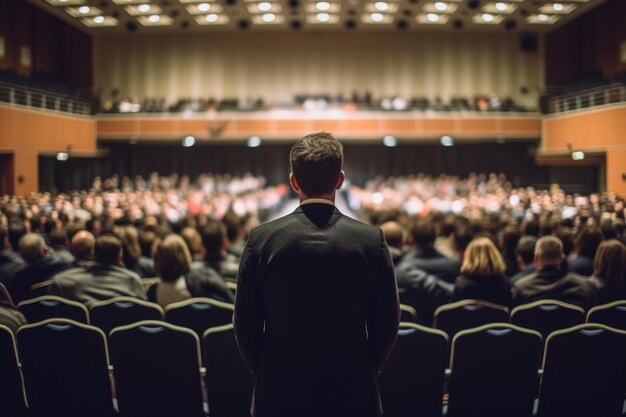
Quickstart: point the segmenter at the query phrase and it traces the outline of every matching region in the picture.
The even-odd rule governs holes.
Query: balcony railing
[[[548,113],[558,113],[588,108],[610,104],[626,102],[626,84],[612,84],[606,86],[550,97],[548,104]]]
[[[69,95],[6,83],[0,82],[0,103],[6,103],[25,106],[38,109],[85,115],[91,114],[91,101],[85,97]]]

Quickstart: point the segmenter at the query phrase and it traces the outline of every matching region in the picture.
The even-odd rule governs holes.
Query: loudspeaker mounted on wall
[[[525,52],[534,52],[537,50],[538,44],[538,39],[536,35],[532,34],[522,34],[520,37],[520,49]]]

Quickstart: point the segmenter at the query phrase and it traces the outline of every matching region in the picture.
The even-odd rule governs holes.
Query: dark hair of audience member
[[[205,261],[210,265],[218,262],[221,260],[223,251],[227,242],[226,227],[220,222],[211,222],[204,226],[201,233],[202,241],[205,251]]]
[[[523,263],[527,265],[532,263],[534,258],[535,249],[536,243],[538,239],[533,236],[522,236],[519,241],[516,247],[515,252],[516,256],[521,257]]]
[[[593,259],[599,246],[603,239],[603,235],[600,227],[593,225],[582,228],[575,241],[575,251],[578,256],[584,256]]]
[[[291,171],[295,177],[302,192],[308,196],[320,196],[334,192],[343,163],[343,147],[340,142],[336,140],[332,134],[325,132],[318,132],[306,136],[294,144],[290,152],[290,161]]]
[[[617,236],[618,237],[616,228],[615,228],[611,219],[605,219],[600,222],[600,227],[602,231],[603,237],[604,240],[613,239],[617,239]]]
[[[67,233],[65,230],[61,229],[56,229],[49,233],[48,238],[51,245],[67,247],[68,243],[68,238]]]
[[[457,251],[461,254],[464,253],[467,247],[472,240],[473,236],[471,230],[465,222],[460,222],[456,225],[453,237],[453,242]]]
[[[404,231],[401,225],[394,221],[390,221],[383,223],[380,227],[383,232],[386,243],[391,247],[401,249],[403,245],[404,239]]]
[[[626,248],[621,242],[616,239],[609,239],[601,243],[598,247],[594,261],[594,267],[593,276],[600,280],[606,285],[613,288],[625,290],[626,284]]]
[[[152,230],[142,230],[138,237],[142,255],[146,257],[152,257],[152,249],[153,243],[157,238],[158,236],[156,232]]]
[[[120,255],[122,250],[122,244],[119,238],[113,235],[102,235],[96,239],[94,253],[96,262],[110,264],[119,265],[121,259]]]
[[[428,247],[433,245],[435,241],[436,236],[435,229],[433,222],[429,218],[421,217],[416,217],[411,223],[409,231],[413,242],[416,246],[421,247]]]
[[[502,229],[501,240],[501,248],[504,253],[510,256],[515,254],[515,249],[522,235],[519,227],[515,225],[509,224]]]
[[[540,237],[540,225],[538,220],[534,219],[530,220],[528,220],[522,224],[522,233],[525,235],[531,236]]]
[[[570,229],[564,226],[560,226],[562,227],[557,228],[553,234],[556,237],[562,242],[563,248],[563,254],[566,256],[570,255],[574,248],[574,238],[573,234]]]
[[[154,243],[152,253],[152,257],[154,261],[155,271],[160,278],[166,282],[174,282],[180,277],[184,275],[189,271],[191,263],[191,256],[187,247],[183,239],[179,236],[175,234],[171,234],[162,239],[157,239]]]
[[[123,260],[125,265],[132,265],[136,263],[138,258],[142,255],[141,247],[140,247],[137,229],[133,226],[127,226],[122,228],[120,235],[120,238],[122,242],[124,253],[124,258]]]
[[[21,238],[25,235],[27,231],[24,222],[12,222],[9,226],[8,231],[8,235],[9,241],[11,246],[14,251],[19,251],[19,242]]]
[[[193,227],[187,226],[182,229],[179,233],[186,245],[192,255],[200,254],[204,253],[201,236],[199,232]]]

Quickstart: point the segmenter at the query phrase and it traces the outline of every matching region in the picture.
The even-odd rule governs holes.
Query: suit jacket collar
[[[328,224],[332,216],[343,214],[333,205],[322,203],[308,203],[310,204],[301,205],[294,210],[293,214],[303,214],[312,222],[319,227],[323,227]]]

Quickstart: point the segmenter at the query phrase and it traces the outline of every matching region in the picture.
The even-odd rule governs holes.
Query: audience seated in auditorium
[[[569,271],[564,266],[564,257],[561,240],[553,236],[543,236],[536,243],[534,262],[538,270],[518,280],[513,284],[513,303],[517,305],[528,303],[543,299],[555,299],[587,309],[597,304],[597,295],[595,287],[584,277]]]
[[[204,263],[204,248],[202,242],[202,238],[200,234],[196,228],[188,226],[181,230],[180,235],[183,239],[190,253],[191,257],[191,264],[190,268],[193,269],[203,267]]]
[[[590,281],[598,288],[598,303],[603,304],[619,300],[626,300],[626,248],[624,244],[615,239],[604,240],[599,246],[594,261],[594,270]]]
[[[536,271],[536,267],[534,263],[534,256],[537,239],[535,236],[521,236],[515,249],[516,261],[518,265],[519,271],[518,273],[512,276],[510,280],[512,284],[519,279]]]
[[[416,267],[403,270],[401,274],[397,274],[397,280],[400,302],[414,308],[417,314],[415,322],[425,325],[431,325],[434,312],[438,307],[450,301],[453,289],[453,285]],[[391,254],[394,266],[401,262],[404,252],[404,238],[405,232],[401,225],[396,222],[389,221],[382,224],[381,226]]]
[[[520,270],[517,261],[517,257],[515,251],[518,242],[522,236],[518,226],[510,224],[506,226],[502,231],[499,241],[499,245],[506,267],[505,276],[511,277],[521,271]]]
[[[219,273],[222,278],[232,281],[236,281],[239,267],[239,259],[228,252],[229,243],[226,228],[221,222],[213,221],[204,226],[201,232],[202,243],[204,248],[204,263],[205,267],[211,268]]]
[[[74,256],[74,260],[70,266],[71,267],[75,267],[83,265],[86,262],[94,260],[95,253],[95,237],[91,232],[84,230],[80,230],[75,233],[71,240],[71,244],[70,244],[72,255]]]
[[[96,238],[94,250],[94,261],[85,261],[55,276],[50,289],[51,294],[57,295],[86,304],[97,301],[101,301],[120,296],[128,296],[146,300],[141,279],[136,273],[127,269],[122,266],[123,254],[122,243],[117,237],[110,235],[104,235]]]
[[[21,257],[25,260],[27,264],[17,272],[13,280],[9,289],[14,302],[18,303],[28,298],[30,293],[30,289],[32,285],[48,280],[55,274],[66,268],[69,264],[64,260],[55,255],[46,244],[42,236],[35,233],[27,233],[19,240],[19,249]]]
[[[465,299],[479,299],[506,306],[511,305],[511,287],[508,278],[504,275],[506,267],[501,255],[494,243],[488,237],[479,237],[471,242],[466,250],[460,274],[456,279],[454,284],[453,301],[457,301]]]
[[[6,326],[15,334],[19,327],[27,323],[25,317],[19,312],[14,304],[8,291],[4,285],[0,283],[0,325]]]
[[[137,273],[142,278],[150,278],[156,276],[153,260],[150,258],[143,256],[139,242],[137,229],[133,226],[124,226],[119,233],[123,246],[124,257],[123,262],[126,268]]]
[[[9,229],[0,227],[0,283],[4,284],[7,288],[10,287],[13,278],[19,269],[23,267],[25,263],[18,251],[18,246],[19,238],[26,232],[22,223],[18,225],[11,225]],[[21,232],[19,237],[15,236],[16,228]],[[16,237],[18,239],[10,239],[11,236]],[[15,240],[15,246],[11,243]]]
[[[576,239],[575,248],[575,254],[568,257],[568,263],[570,270],[580,275],[587,276],[591,276],[594,269],[594,260],[596,252],[603,239],[603,233],[599,226],[585,226],[579,233]]]
[[[196,297],[206,297],[234,304],[234,297],[227,287],[223,279],[213,270],[207,267],[191,270],[191,255],[183,239],[175,234],[170,234],[162,240],[157,240],[154,245],[153,256],[156,271],[161,281],[150,288],[148,295],[149,300],[157,303],[164,307],[169,304]]]
[[[447,258],[436,250],[433,246],[436,238],[434,225],[430,219],[426,218],[417,218],[413,223],[410,229],[410,235],[412,239],[413,248],[408,251],[396,269],[396,273],[398,277],[407,272],[416,268],[424,271],[448,282],[452,283],[459,273],[461,263],[459,260]]]

